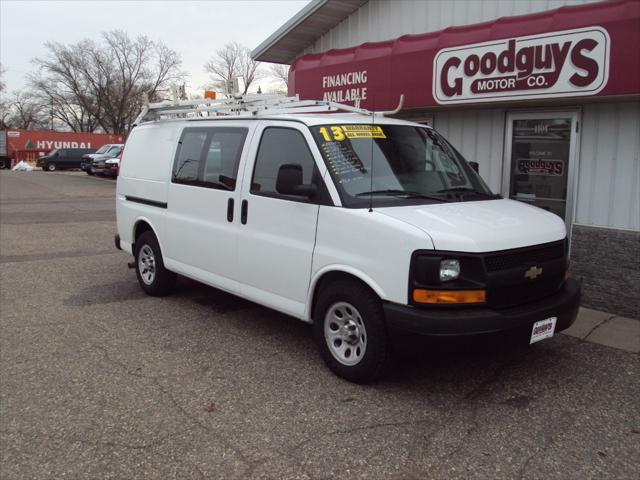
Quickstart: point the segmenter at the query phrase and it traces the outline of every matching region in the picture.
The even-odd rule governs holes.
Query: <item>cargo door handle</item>
[[[248,202],[247,200],[243,200],[241,204],[241,223],[246,225],[247,221],[248,207]]]
[[[234,199],[229,197],[228,201],[227,212],[227,218],[228,222],[233,222],[234,210]]]

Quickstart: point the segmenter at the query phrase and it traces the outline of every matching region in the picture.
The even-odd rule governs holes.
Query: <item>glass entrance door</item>
[[[539,113],[512,113],[507,115],[507,132],[505,154],[505,173],[503,185],[503,196],[528,203],[552,212],[564,219],[569,227],[571,223],[574,160],[577,131],[577,112],[541,112]]]

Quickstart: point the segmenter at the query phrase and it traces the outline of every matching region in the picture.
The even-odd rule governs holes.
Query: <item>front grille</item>
[[[498,308],[503,308],[521,304],[537,300],[556,293],[562,284],[563,274],[553,274],[542,280],[514,284],[493,289],[489,289],[487,301],[492,306]]]
[[[563,240],[549,244],[523,249],[509,253],[503,253],[486,256],[484,260],[487,272],[493,272],[505,270],[518,267],[535,265],[540,263],[563,258],[565,249]]]

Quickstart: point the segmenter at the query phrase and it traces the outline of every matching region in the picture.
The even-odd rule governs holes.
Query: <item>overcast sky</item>
[[[56,41],[64,44],[73,43],[85,38],[99,39],[100,32],[116,29],[124,30],[132,36],[145,35],[154,40],[161,40],[181,55],[183,62],[183,69],[190,74],[188,81],[192,91],[201,90],[208,78],[202,66],[221,46],[230,41],[236,41],[253,49],[307,4],[310,0],[276,0],[140,1],[30,1],[0,0],[0,62],[7,71],[3,76],[8,92],[23,88],[25,81],[25,74],[34,70],[30,60],[45,53],[44,44],[49,41]]]

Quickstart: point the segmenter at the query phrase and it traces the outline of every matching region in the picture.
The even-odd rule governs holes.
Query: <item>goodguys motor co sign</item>
[[[600,27],[585,28],[512,38],[469,45],[442,49],[435,56],[433,74],[433,97],[440,104],[450,104],[495,101],[520,100],[531,98],[548,98],[564,96],[594,95],[605,87],[609,76],[610,40],[607,31]]]

